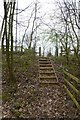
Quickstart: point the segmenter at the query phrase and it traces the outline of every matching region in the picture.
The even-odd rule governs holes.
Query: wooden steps
[[[40,64],[51,64],[51,62],[49,61],[39,61]]]
[[[40,74],[56,74],[52,71],[54,70],[50,71],[40,71]]]
[[[58,82],[54,81],[40,81],[40,83],[46,85],[44,84],[49,84],[52,85],[50,84],[58,85]]]
[[[46,57],[47,58],[44,57],[42,58],[40,58],[39,61],[39,80],[41,84],[58,84],[58,79],[56,75],[55,71],[52,64],[51,63],[50,59]]]
[[[52,65],[50,64],[40,64],[40,67],[52,67]]]
[[[40,79],[56,79],[56,76],[40,76]]]
[[[40,67],[40,70],[53,70],[53,68],[51,67]]]

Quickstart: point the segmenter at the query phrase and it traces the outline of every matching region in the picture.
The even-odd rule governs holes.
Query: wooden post
[[[39,56],[41,56],[41,47],[39,47]]]
[[[21,54],[23,51],[23,46],[21,46]]]
[[[59,47],[55,46],[55,56],[59,57],[58,56],[58,48]]]
[[[60,55],[62,56],[62,45],[61,47],[61,51]]]

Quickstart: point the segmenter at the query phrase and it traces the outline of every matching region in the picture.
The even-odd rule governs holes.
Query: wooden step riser
[[[43,68],[45,69],[41,69],[39,70],[44,72],[47,71],[52,71],[54,69],[47,69]]]
[[[53,80],[43,80],[45,81],[40,80],[41,83],[57,83],[56,78],[55,80],[51,81]]]
[[[53,75],[54,77],[55,73],[40,73],[41,76],[52,76]]]
[[[51,61],[49,60],[39,60],[39,63],[51,63]]]
[[[42,59],[43,60],[39,60],[39,62],[50,62],[50,60]]]
[[[44,82],[40,81],[40,84],[43,85],[47,86],[48,85],[58,85],[60,83],[56,82],[52,82],[51,81],[49,82],[44,81],[46,82]]]
[[[46,79],[48,80],[44,79],[40,79],[40,81],[45,82],[51,83],[49,82],[54,83],[56,82],[56,79],[52,80],[54,79]]]
[[[39,77],[39,79],[44,80],[44,79],[47,80],[52,80],[56,79],[55,75],[54,77],[45,76],[47,77]]]
[[[41,64],[48,65],[52,63],[48,62],[41,62],[38,64]]]
[[[45,64],[47,65],[43,64],[40,64],[40,67],[52,67],[52,65],[50,64]]]
[[[42,74],[54,74],[54,71],[52,70],[47,70],[43,71],[45,70],[40,70],[39,73]]]
[[[51,67],[40,67],[40,70],[53,70],[53,68]]]

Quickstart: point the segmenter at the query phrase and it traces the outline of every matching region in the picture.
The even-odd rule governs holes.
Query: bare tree
[[[32,8],[31,14],[28,20],[27,26],[24,32],[22,39],[22,46],[21,44],[22,47],[21,48],[23,49],[23,44],[25,43],[27,48],[30,49],[33,47],[34,49],[36,46],[36,44],[38,40],[37,39],[37,30],[40,26],[41,25],[39,17],[37,17],[37,13],[40,8],[39,7],[38,2],[35,2],[34,5],[33,10]],[[38,21],[38,22],[37,23],[37,21]]]
[[[6,59],[9,71],[9,76],[10,74],[9,78],[10,76],[10,80],[13,80],[13,19],[15,7],[15,2],[11,2],[9,3],[9,7],[8,9],[8,5],[4,0],[4,19],[3,17],[4,21],[2,24],[2,27],[4,22],[4,30],[2,40],[2,49],[3,47],[4,39],[6,42]],[[11,50],[10,47],[10,41],[11,43]]]

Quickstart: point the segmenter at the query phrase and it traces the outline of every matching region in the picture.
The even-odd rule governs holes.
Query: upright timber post
[[[23,51],[23,46],[21,46],[21,54]]]
[[[39,47],[39,56],[41,56],[41,47]]]
[[[62,57],[62,46],[60,47],[61,49],[61,53],[60,54]]]

